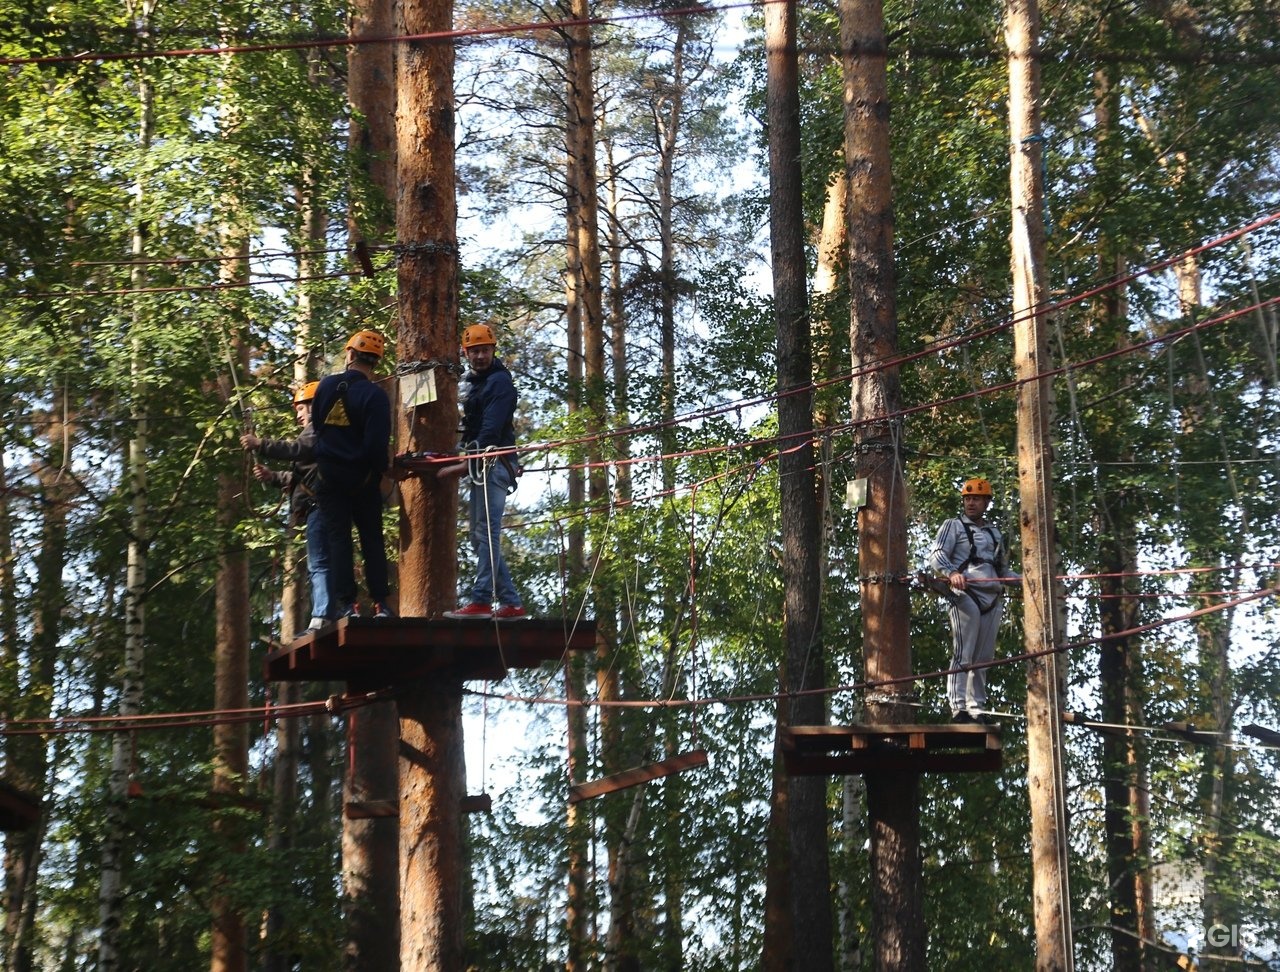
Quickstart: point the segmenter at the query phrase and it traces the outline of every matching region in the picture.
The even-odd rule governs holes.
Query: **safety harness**
[[[994,567],[999,567],[999,560],[993,560],[977,556],[974,528],[965,518],[959,517],[959,522],[965,531],[969,547],[968,556],[958,569],[961,574],[971,565],[989,564]],[[981,615],[985,615],[992,611],[999,602],[1002,592],[998,590],[990,603],[984,606],[981,599],[967,586],[964,592],[973,600]],[[1002,544],[1000,533],[990,524],[985,524],[980,528],[989,536],[998,559]]]

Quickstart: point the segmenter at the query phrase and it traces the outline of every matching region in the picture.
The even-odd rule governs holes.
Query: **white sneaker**
[[[312,617],[306,630],[314,631],[318,630],[328,623],[327,619],[320,617]]]

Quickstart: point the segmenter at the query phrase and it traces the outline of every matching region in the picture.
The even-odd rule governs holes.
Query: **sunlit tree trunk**
[[[1011,251],[1015,361],[1018,386],[1018,445],[1026,650],[1029,654],[1027,700],[1028,776],[1032,821],[1031,846],[1037,970],[1051,972],[1073,968],[1063,752],[1064,744],[1061,715],[1064,689],[1063,666],[1056,651],[1062,644],[1062,625],[1056,581],[1050,433],[1052,414],[1047,328],[1043,318],[1045,230],[1043,218],[1042,134],[1040,130],[1039,14],[1036,0],[1009,0],[1005,9],[1005,37],[1008,50],[1012,212]]]
[[[397,302],[400,326],[397,348],[400,362],[455,361],[459,326],[454,74],[455,56],[452,44],[415,41],[396,44],[397,112],[397,241],[400,248]],[[460,677],[442,675],[401,688],[397,702],[400,721],[400,968],[417,972],[452,972],[463,967],[465,944],[464,874],[466,868],[461,804],[465,785]],[[454,605],[457,589],[456,484],[420,477],[405,484],[400,522],[400,606],[405,616],[431,617]],[[400,447],[418,451],[446,452],[456,445],[457,383],[442,370],[437,370],[437,400],[408,412],[400,409]],[[453,28],[452,0],[400,0],[395,32],[406,36],[439,33]]]
[[[906,678],[912,673],[907,548],[907,511],[898,369],[882,366],[898,354],[885,29],[881,0],[843,0],[840,10],[844,87],[844,151],[848,189],[847,218],[848,223],[851,367],[854,373],[850,408],[858,446],[855,473],[866,485],[866,501],[858,513],[858,556],[865,673],[869,682]],[[872,773],[865,776],[870,837],[874,952],[877,969],[923,970],[925,961],[922,876],[920,867],[919,777],[911,773]],[[868,720],[875,725],[913,722],[909,683],[896,682],[868,690],[865,702]]]

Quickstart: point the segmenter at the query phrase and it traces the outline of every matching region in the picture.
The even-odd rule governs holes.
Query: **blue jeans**
[[[500,538],[502,517],[504,513],[509,488],[513,482],[512,474],[502,460],[485,464],[484,483],[471,485],[469,532],[472,545],[477,557],[477,571],[470,598],[472,603],[492,605],[495,593],[497,602],[503,606],[522,606],[522,600],[513,583],[501,549]]]
[[[305,520],[306,563],[310,581],[312,610],[312,617],[331,619],[330,573],[327,540],[318,505],[313,507]]]

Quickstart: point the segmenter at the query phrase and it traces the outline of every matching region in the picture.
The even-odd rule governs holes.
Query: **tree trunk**
[[[242,454],[239,469],[218,474],[217,516],[223,547],[219,557],[215,586],[216,623],[214,706],[219,711],[244,710],[248,705],[249,654],[249,563],[247,550],[233,532],[244,504],[244,493],[251,478],[248,471],[249,458]],[[226,877],[220,875],[212,892],[211,972],[247,972],[248,960],[246,921],[233,896],[222,890]],[[215,797],[225,797],[229,803],[244,795],[248,769],[248,725],[242,722],[215,725],[213,732],[213,768],[212,791]],[[220,851],[228,860],[243,853],[247,844],[242,821],[232,806],[215,809],[214,830]],[[229,372],[219,379],[222,400],[231,402],[237,394],[237,375],[248,374],[248,349],[238,328],[230,341]],[[224,281],[247,278],[248,239],[234,238],[225,249],[234,258],[225,264]]]
[[[785,657],[781,691],[786,694],[825,686],[818,558],[820,544],[812,436],[812,358],[808,316],[800,158],[801,152],[795,7],[788,4],[768,4],[765,9],[770,199],[770,232],[775,306],[781,452],[779,468],[784,596],[783,638]],[[825,777],[807,776],[782,780],[775,773],[775,782],[785,786],[788,891],[784,896],[790,917],[790,928],[766,929],[765,956],[781,956],[772,935],[790,936],[790,968],[812,972],[831,969],[832,933],[829,894],[828,832]],[[824,696],[813,694],[781,698],[778,725],[821,725],[826,721]],[[783,876],[771,866],[768,877]],[[771,816],[771,829],[782,823]],[[781,810],[776,795],[771,807]],[[769,850],[781,849],[775,841]]]
[[[858,516],[860,594],[866,678],[871,682],[911,676],[907,542],[907,499],[903,469],[900,387],[897,369],[878,365],[898,355],[893,244],[893,217],[884,17],[881,0],[843,0],[840,10],[844,87],[844,116],[849,266],[851,367],[855,375],[851,391],[851,413],[857,445],[856,474],[866,482],[866,501]],[[871,852],[873,929],[876,969],[925,969],[922,874],[919,857],[919,779],[914,773],[873,773],[866,776]],[[895,724],[913,721],[910,682],[872,688],[866,695],[867,718],[873,723]]]
[[[465,771],[462,755],[461,685],[455,678],[417,682],[400,699],[402,779],[401,804],[401,935],[400,968],[417,972],[456,972],[464,968],[463,829],[460,806],[464,793]]]
[[[567,847],[566,972],[575,972],[588,967],[589,925],[588,885],[589,881],[591,815],[585,802],[567,805]],[[581,285],[577,222],[579,209],[576,194],[575,156],[566,143],[566,267],[565,280],[568,410],[571,415],[582,409],[583,364],[582,307],[578,297]],[[566,712],[567,769],[570,784],[586,782],[589,763],[587,712],[577,704],[586,698],[586,659],[570,652],[565,674],[566,697],[569,702]],[[583,517],[574,517],[569,527],[565,555],[568,592],[585,597],[585,532]],[[584,469],[574,463],[567,473],[567,494],[571,510],[582,510],[587,492]],[[572,617],[577,608],[565,604],[562,613]]]
[[[140,712],[144,691],[145,623],[150,517],[147,480],[147,453],[149,437],[147,379],[151,362],[142,330],[142,313],[135,304],[132,322],[130,373],[130,412],[132,436],[127,445],[126,474],[130,520],[126,558],[126,586],[124,612],[124,648],[118,716],[127,717]],[[121,966],[118,945],[123,910],[127,791],[132,755],[132,737],[122,732],[112,736],[99,892],[98,972],[113,972]],[[147,186],[140,174],[133,183],[135,226],[131,242],[131,255],[136,262],[130,276],[131,287],[138,290],[145,285],[145,272],[140,261],[146,256],[146,221],[143,211]],[[154,88],[145,70],[139,73],[139,159],[144,158],[150,149],[154,124]],[[147,42],[156,0],[143,0],[134,19],[141,44]]]
[[[569,16],[572,23],[565,28],[567,97],[566,140],[571,218],[570,227],[576,234],[570,259],[576,264],[574,295],[582,333],[583,363],[582,401],[587,441],[587,502],[595,511],[609,508],[609,478],[600,436],[606,427],[608,408],[603,301],[595,127],[595,87],[589,0],[569,0]],[[633,911],[628,905],[629,891],[624,882],[623,840],[624,822],[605,827],[610,893],[609,944],[605,968],[630,962]],[[606,581],[595,584],[591,595],[597,627],[596,668],[596,697],[602,702],[616,701],[621,695],[614,655],[617,649],[616,604],[611,585]],[[620,769],[620,713],[606,705],[599,710],[601,761],[606,774]],[[600,531],[597,545],[605,542],[605,531]],[[606,811],[613,809],[615,801],[607,802]]]
[[[398,306],[400,323],[398,350],[400,363],[456,361],[458,337],[458,274],[456,181],[454,147],[454,48],[449,44],[416,41],[396,45],[397,111],[397,236],[400,249]],[[438,677],[409,685],[400,695],[400,967],[418,972],[451,972],[462,967],[465,937],[462,880],[465,867],[461,802],[465,787],[460,679]],[[457,583],[456,538],[456,485],[421,477],[404,484],[400,525],[400,606],[403,616],[436,616],[455,602]],[[449,451],[456,445],[457,385],[450,374],[437,367],[437,400],[400,416],[400,446],[416,451]],[[450,0],[400,0],[395,33],[406,35],[438,33],[453,29],[453,6]]]
[[[1153,957],[1146,945],[1157,936],[1150,907],[1144,906],[1149,895],[1145,756],[1138,733],[1126,730],[1123,735],[1107,733],[1101,737],[1108,881],[1111,892],[1110,909],[1112,966],[1116,968],[1152,968]],[[1101,629],[1104,636],[1133,628],[1138,619],[1136,572],[1138,558],[1135,516],[1129,488],[1103,478],[1096,501],[1097,535],[1106,539],[1102,548]],[[1101,642],[1099,656],[1102,721],[1122,725],[1144,725],[1139,694],[1139,639],[1122,636]],[[1099,165],[1097,194],[1106,200],[1114,191],[1111,174],[1123,149],[1119,139],[1120,92],[1109,65],[1095,71],[1094,97]],[[1113,287],[1099,298],[1096,324],[1119,348],[1129,340],[1126,291]],[[1090,438],[1100,469],[1129,465],[1135,458],[1130,443],[1098,429]],[[1127,263],[1111,233],[1102,233],[1097,243],[1098,261],[1103,278],[1123,279]],[[1067,386],[1075,396],[1071,377]]]
[[[1054,571],[1055,539],[1051,486],[1053,482],[1050,434],[1052,416],[1051,379],[1042,376],[1050,367],[1047,332],[1042,315],[1044,296],[1043,263],[1045,244],[1043,215],[1042,144],[1039,116],[1039,18],[1036,0],[1007,0],[1004,28],[1009,61],[1012,224],[1011,234],[1015,368],[1018,379],[1018,445],[1026,651],[1033,656],[1028,665],[1028,777],[1032,822],[1031,846],[1037,970],[1053,972],[1073,968],[1065,795],[1062,763],[1063,737],[1061,717],[1063,674],[1057,650],[1061,645],[1062,629]]]
[[[16,718],[32,720],[49,718],[55,692],[54,679],[66,597],[63,579],[66,555],[68,505],[75,495],[75,480],[71,472],[71,454],[76,431],[69,412],[71,403],[65,385],[53,393],[54,410],[47,415],[46,455],[34,472],[40,486],[42,521],[39,549],[35,556],[34,618],[21,695],[14,697]],[[41,849],[47,829],[48,816],[42,813],[37,825],[9,835],[6,844],[5,871],[7,972],[30,972],[34,967],[34,937]],[[6,781],[43,802],[48,786],[49,757],[47,740],[39,736],[21,736],[10,739],[4,761]]]
[[[348,144],[354,162],[368,179],[368,206],[354,200],[347,219],[350,244],[358,246],[367,240],[382,241],[396,231],[397,129],[396,44],[354,44],[348,52],[348,97],[353,111]],[[342,820],[343,887],[346,934],[343,966],[351,972],[364,968],[395,969],[399,964],[400,908],[399,823],[395,817],[350,818],[344,813]],[[344,803],[386,800],[396,804],[399,794],[399,725],[395,703],[390,701],[353,711],[347,723],[348,770],[344,780]],[[424,497],[421,481],[402,484],[402,518],[416,521],[444,542],[443,534],[432,529],[437,520],[446,521],[453,509],[447,495]],[[350,9],[352,37],[387,37],[396,33],[394,0],[361,0]],[[418,567],[402,560],[397,578],[400,614],[422,612],[423,605],[412,606],[404,595],[405,577],[413,578]],[[422,348],[409,343],[406,328],[402,328],[401,360],[413,360]],[[431,446],[405,445],[415,449],[449,450],[454,444],[435,435]],[[443,349],[442,361],[454,350],[443,334],[431,340]],[[379,286],[379,303],[385,305],[393,299],[390,286]],[[407,444],[413,432],[401,427],[398,440]],[[451,327],[457,320],[441,321]]]

